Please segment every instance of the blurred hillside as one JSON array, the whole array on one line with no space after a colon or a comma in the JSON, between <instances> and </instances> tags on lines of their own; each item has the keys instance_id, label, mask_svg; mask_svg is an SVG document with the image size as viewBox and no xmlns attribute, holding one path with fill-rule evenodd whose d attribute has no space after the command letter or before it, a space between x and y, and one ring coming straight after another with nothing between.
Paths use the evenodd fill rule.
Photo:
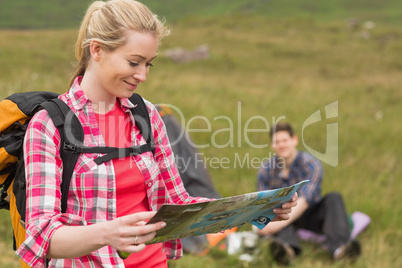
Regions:
<instances>
[{"instance_id":1,"label":"blurred hillside","mask_svg":"<svg viewBox=\"0 0 402 268\"><path fill-rule=\"evenodd\" d=\"M272 18L279 17L313 17L320 20L344 20L355 18L364 21L369 20L384 23L399 23L402 19L402 1L394 0L329 0L323 1L315 0L219 0L189 1L183 0L143 0L154 12L163 16L170 22L174 22L188 16L203 16L225 15L235 13L241 16L249 16L255 13ZM17 29L62 28L77 28L83 14L91 0L42 0L38 1L24 0L0 0L0 28Z\"/></svg>"}]
</instances>

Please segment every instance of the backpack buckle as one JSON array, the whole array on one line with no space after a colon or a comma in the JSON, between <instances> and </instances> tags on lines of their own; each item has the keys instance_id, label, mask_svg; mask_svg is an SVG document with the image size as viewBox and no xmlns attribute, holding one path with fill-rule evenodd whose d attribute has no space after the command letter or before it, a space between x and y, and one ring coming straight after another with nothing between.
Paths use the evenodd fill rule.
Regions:
<instances>
[{"instance_id":1,"label":"backpack buckle","mask_svg":"<svg viewBox=\"0 0 402 268\"><path fill-rule=\"evenodd\" d=\"M71 143L64 142L63 148L64 150L73 151L75 153L77 153L77 146L73 145L75 144L69 144Z\"/></svg>"}]
</instances>

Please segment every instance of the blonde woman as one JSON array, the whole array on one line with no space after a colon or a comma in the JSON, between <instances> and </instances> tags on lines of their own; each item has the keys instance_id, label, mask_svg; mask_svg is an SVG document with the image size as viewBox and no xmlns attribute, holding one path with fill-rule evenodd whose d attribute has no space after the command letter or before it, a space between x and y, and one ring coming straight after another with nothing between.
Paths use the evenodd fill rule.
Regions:
<instances>
[{"instance_id":1,"label":"blonde woman","mask_svg":"<svg viewBox=\"0 0 402 268\"><path fill-rule=\"evenodd\" d=\"M178 259L182 254L180 240L145 246L145 242L151 240L157 231L166 225L162 222L144 225L164 203L187 204L206 200L189 196L184 188L175 164L164 125L155 107L145 100L151 122L155 143L155 153L147 152L137 155L114 159L98 165L93 161L97 155L84 153L80 155L71 180L66 212L62 213L60 207L60 185L63 166L60 157L60 136L45 109L36 114L29 125L24 145L27 180L27 209L26 220L27 238L17 251L20 258L32 267L139 267L167 267L167 258ZM135 104L127 100L141 83L145 82L150 69L157 54L160 40L170 32L163 24L144 4L130 0L112 0L107 2L97 1L90 5L80 27L76 48L78 66L68 92L60 96L79 119L85 132L84 146L103 146L126 147L144 144L145 140L141 135L130 110ZM277 220L285 219L296 202L293 200L277 211ZM133 253L126 259L119 258L118 251Z\"/></svg>"}]
</instances>

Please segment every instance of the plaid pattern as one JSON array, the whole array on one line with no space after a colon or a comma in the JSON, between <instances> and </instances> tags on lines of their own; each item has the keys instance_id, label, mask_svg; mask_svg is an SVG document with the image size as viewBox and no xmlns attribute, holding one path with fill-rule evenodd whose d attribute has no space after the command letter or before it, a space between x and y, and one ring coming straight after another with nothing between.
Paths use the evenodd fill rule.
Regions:
<instances>
[{"instance_id":1,"label":"plaid pattern","mask_svg":"<svg viewBox=\"0 0 402 268\"><path fill-rule=\"evenodd\" d=\"M314 204L321 200L321 185L323 177L323 168L321 162L308 153L303 151L300 151L289 169L289 174L287 178L283 177L281 168L283 165L283 161L275 155L263 164L258 173L257 184L258 191L261 191L271 189L275 189L292 185L304 180L310 180L310 182L298 190L299 197L304 197L310 205Z\"/></svg>"},{"instance_id":2,"label":"plaid pattern","mask_svg":"<svg viewBox=\"0 0 402 268\"><path fill-rule=\"evenodd\" d=\"M27 207L26 222L27 238L17 251L16 254L32 267L45 267L46 254L48 250L50 239L55 231L64 225L88 225L115 219L116 215L116 188L112 160L98 166L93 160L100 155L94 154L82 154L79 158L73 174L70 186L66 213L61 213L60 208L61 200L60 186L63 167L59 152L60 146L60 137L58 131L44 109L35 115L31 121L27 131L24 143L27 183ZM150 206L150 210L158 210L162 204L168 203L183 204L207 200L203 198L190 197L185 190L177 169L164 125L157 110L150 102L146 101L155 140L155 159L151 151L141 155L133 156L143 176ZM91 103L80 87L78 77L70 91L60 96L71 108L82 124L85 135L84 146L105 146ZM123 261L119 258L115 248L107 246L82 257L74 259L52 259L49 267L124 267ZM133 123L132 135L132 145L138 145L146 143L135 124L133 116L129 108L134 106L126 99L119 99L124 112L130 113L130 118ZM178 240L164 243L164 251L169 259L179 259L182 255L182 245Z\"/></svg>"}]
</instances>

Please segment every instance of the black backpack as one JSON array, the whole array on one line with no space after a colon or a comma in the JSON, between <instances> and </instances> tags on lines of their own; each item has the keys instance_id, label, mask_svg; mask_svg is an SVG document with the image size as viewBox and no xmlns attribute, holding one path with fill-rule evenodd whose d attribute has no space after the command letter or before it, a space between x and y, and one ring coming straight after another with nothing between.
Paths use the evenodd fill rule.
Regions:
<instances>
[{"instance_id":1,"label":"black backpack","mask_svg":"<svg viewBox=\"0 0 402 268\"><path fill-rule=\"evenodd\" d=\"M83 147L84 134L82 126L78 119L67 105L61 100L57 98L58 94L50 92L39 92L16 93L0 102L0 186L1 190L0 201L0 209L9 209L14 233L14 250L25 240L26 184L23 153L22 147L25 134L29 121L35 113L42 109L46 109L50 117L60 133L61 143L60 153L64 166L62 177L61 194L61 209L62 213L66 212L67 206L67 199L71 177L80 153L100 153L104 155L94 160L98 165L115 158L141 154L148 151L155 153L155 148L148 111L142 97L135 93L129 100L136 105L131 111L142 136L146 139L147 144L125 148L105 147Z\"/></svg>"}]
</instances>

